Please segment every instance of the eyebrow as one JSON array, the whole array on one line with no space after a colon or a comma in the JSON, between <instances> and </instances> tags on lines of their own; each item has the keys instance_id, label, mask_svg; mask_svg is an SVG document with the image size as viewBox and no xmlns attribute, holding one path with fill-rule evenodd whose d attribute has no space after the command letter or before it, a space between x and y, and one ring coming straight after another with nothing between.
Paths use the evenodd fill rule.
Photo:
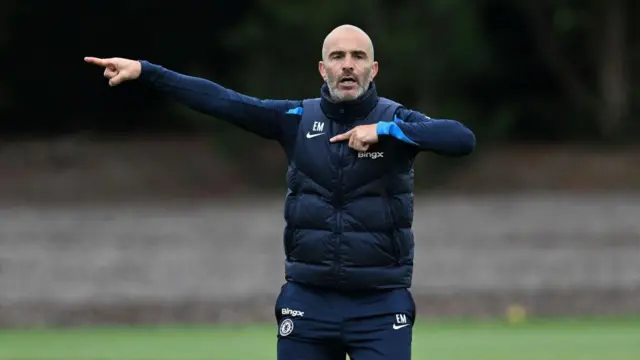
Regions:
<instances>
[{"instance_id":1,"label":"eyebrow","mask_svg":"<svg viewBox=\"0 0 640 360\"><path fill-rule=\"evenodd\" d=\"M351 50L353 51L348 51L354 55L359 55L365 58L367 58L368 57L366 51L360 50ZM341 55L346 53L348 52L343 50L337 50L329 53L329 56L337 55Z\"/></svg>"}]
</instances>

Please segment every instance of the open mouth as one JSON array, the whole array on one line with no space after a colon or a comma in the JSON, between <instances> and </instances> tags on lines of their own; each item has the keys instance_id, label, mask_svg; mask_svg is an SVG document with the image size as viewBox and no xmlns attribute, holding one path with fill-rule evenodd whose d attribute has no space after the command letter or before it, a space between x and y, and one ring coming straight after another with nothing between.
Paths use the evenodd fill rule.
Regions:
<instances>
[{"instance_id":1,"label":"open mouth","mask_svg":"<svg viewBox=\"0 0 640 360\"><path fill-rule=\"evenodd\" d=\"M356 79L354 77L350 77L348 76L340 79L340 84L349 85L353 85L357 83Z\"/></svg>"}]
</instances>

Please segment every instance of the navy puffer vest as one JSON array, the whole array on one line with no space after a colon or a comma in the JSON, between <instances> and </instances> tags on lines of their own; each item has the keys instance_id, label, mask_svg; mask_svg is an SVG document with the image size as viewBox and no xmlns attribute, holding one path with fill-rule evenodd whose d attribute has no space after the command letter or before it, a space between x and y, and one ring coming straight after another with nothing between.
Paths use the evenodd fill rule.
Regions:
<instances>
[{"instance_id":1,"label":"navy puffer vest","mask_svg":"<svg viewBox=\"0 0 640 360\"><path fill-rule=\"evenodd\" d=\"M411 228L413 217L413 161L416 154L407 145L388 136L381 136L378 143L365 152L357 152L349 148L347 142L330 143L329 139L356 126L394 120L394 116L401 105L385 98L378 97L374 84L360 100L334 104L329 98L325 83L320 98L303 101L295 148L290 156L287 180L289 190L285 201L285 214L286 226L284 239L286 280L318 287L346 291L359 291L411 287L413 267L414 241Z\"/></svg>"}]
</instances>

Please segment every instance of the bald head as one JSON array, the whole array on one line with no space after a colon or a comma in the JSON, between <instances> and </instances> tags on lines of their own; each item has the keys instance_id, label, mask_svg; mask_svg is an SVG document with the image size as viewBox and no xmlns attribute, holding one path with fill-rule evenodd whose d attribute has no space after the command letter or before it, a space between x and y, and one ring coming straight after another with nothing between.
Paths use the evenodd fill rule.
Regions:
<instances>
[{"instance_id":1,"label":"bald head","mask_svg":"<svg viewBox=\"0 0 640 360\"><path fill-rule=\"evenodd\" d=\"M334 48L342 43L346 41L356 43L361 47L364 52L365 50L372 61L374 57L374 51L372 42L368 34L358 27L352 25L347 24L336 27L325 37L322 48L322 59L325 61L332 48Z\"/></svg>"},{"instance_id":2,"label":"bald head","mask_svg":"<svg viewBox=\"0 0 640 360\"><path fill-rule=\"evenodd\" d=\"M324 40L322 50L322 59L319 63L319 72L327 84L332 97L336 101L354 100L364 94L378 71L378 64L374 60L373 44L369 36L361 29L352 25L342 25L331 31Z\"/></svg>"}]
</instances>

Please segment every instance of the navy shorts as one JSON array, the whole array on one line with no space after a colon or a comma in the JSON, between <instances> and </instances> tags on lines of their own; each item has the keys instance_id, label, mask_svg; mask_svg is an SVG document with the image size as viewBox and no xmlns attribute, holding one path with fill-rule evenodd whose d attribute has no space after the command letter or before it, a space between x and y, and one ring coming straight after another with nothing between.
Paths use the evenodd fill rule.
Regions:
<instances>
[{"instance_id":1,"label":"navy shorts","mask_svg":"<svg viewBox=\"0 0 640 360\"><path fill-rule=\"evenodd\" d=\"M278 326L277 360L344 360L347 353L352 360L380 360L384 359L407 360L411 359L412 329L415 319L415 304L412 296L408 289L398 289L379 291L363 294L347 294L324 290L293 283L286 283L282 288L276 301L275 312Z\"/></svg>"}]
</instances>

